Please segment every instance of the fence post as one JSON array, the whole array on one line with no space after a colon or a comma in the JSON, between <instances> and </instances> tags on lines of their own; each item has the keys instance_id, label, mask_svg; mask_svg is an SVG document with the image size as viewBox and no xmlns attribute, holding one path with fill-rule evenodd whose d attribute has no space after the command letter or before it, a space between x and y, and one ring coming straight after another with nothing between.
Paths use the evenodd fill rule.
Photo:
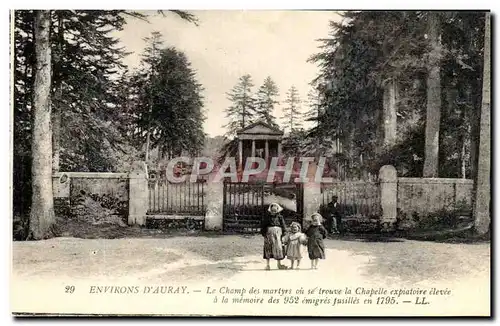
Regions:
<instances>
[{"instance_id":1,"label":"fence post","mask_svg":"<svg viewBox=\"0 0 500 326\"><path fill-rule=\"evenodd\" d=\"M220 182L207 182L206 193L206 198L207 208L205 218L205 230L222 230L223 222L223 217L224 191L224 185L222 181Z\"/></svg>"},{"instance_id":2,"label":"fence post","mask_svg":"<svg viewBox=\"0 0 500 326\"><path fill-rule=\"evenodd\" d=\"M146 221L146 216L148 208L149 197L148 184L148 177L144 168L139 168L141 167L137 166L133 171L129 173L129 209L128 224L131 225L137 224L138 225L144 225Z\"/></svg>"},{"instance_id":3,"label":"fence post","mask_svg":"<svg viewBox=\"0 0 500 326\"><path fill-rule=\"evenodd\" d=\"M379 173L380 186L381 190L380 196L382 213L381 222L384 227L388 227L392 225L396 222L397 214L397 172L395 168L391 165L385 165L380 168Z\"/></svg>"}]
</instances>

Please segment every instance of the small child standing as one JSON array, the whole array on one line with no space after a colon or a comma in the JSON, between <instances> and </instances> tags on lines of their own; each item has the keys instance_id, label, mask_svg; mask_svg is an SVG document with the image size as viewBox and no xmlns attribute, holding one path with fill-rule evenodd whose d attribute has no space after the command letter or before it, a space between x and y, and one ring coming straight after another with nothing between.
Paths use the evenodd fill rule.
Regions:
<instances>
[{"instance_id":1,"label":"small child standing","mask_svg":"<svg viewBox=\"0 0 500 326\"><path fill-rule=\"evenodd\" d=\"M297 262L296 269L299 269L301 259L302 259L301 249L301 245L305 245L306 241L305 235L301 232L301 228L300 224L296 222L292 222L290 228L292 232L285 236L283 240L286 245L286 250L285 250L287 258L291 261L291 269L294 269L294 265L295 261Z\"/></svg>"},{"instance_id":2,"label":"small child standing","mask_svg":"<svg viewBox=\"0 0 500 326\"><path fill-rule=\"evenodd\" d=\"M311 216L312 222L306 232L307 240L307 245L309 257L311 261L311 269L317 269L319 259L325 259L325 251L324 240L327 236L327 231L322 224L322 217L319 213L315 213Z\"/></svg>"}]
</instances>

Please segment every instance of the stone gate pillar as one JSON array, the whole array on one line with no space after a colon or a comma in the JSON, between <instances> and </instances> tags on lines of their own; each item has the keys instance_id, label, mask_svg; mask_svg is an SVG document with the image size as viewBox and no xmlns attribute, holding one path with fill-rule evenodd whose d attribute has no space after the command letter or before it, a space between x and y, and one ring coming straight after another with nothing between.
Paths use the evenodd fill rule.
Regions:
<instances>
[{"instance_id":1,"label":"stone gate pillar","mask_svg":"<svg viewBox=\"0 0 500 326\"><path fill-rule=\"evenodd\" d=\"M134 164L133 171L129 173L129 208L128 225L145 225L147 211L148 209L149 197L148 180L147 169L144 164L140 163Z\"/></svg>"},{"instance_id":2,"label":"stone gate pillar","mask_svg":"<svg viewBox=\"0 0 500 326\"><path fill-rule=\"evenodd\" d=\"M206 195L207 209L205 217L205 230L222 230L223 224L223 198L224 194L223 185L223 181L217 182L208 182L206 189Z\"/></svg>"},{"instance_id":3,"label":"stone gate pillar","mask_svg":"<svg viewBox=\"0 0 500 326\"><path fill-rule=\"evenodd\" d=\"M68 173L56 172L58 173L54 173L52 177L53 189L54 209L57 216L67 217L70 213L71 205L70 199L71 179Z\"/></svg>"},{"instance_id":4,"label":"stone gate pillar","mask_svg":"<svg viewBox=\"0 0 500 326\"><path fill-rule=\"evenodd\" d=\"M321 202L321 183L315 181L314 177L316 169L315 165L312 161L309 166L309 170L307 174L310 182L304 183L304 193L303 204L304 216L302 221L302 225L305 231L311 223L311 215L314 213L319 213ZM327 218L324 215L323 218Z\"/></svg>"},{"instance_id":5,"label":"stone gate pillar","mask_svg":"<svg viewBox=\"0 0 500 326\"><path fill-rule=\"evenodd\" d=\"M381 221L384 227L389 227L393 225L396 221L397 215L397 172L395 168L391 165L386 165L381 167L379 171L380 188L381 192L380 194L381 208L382 212Z\"/></svg>"}]
</instances>

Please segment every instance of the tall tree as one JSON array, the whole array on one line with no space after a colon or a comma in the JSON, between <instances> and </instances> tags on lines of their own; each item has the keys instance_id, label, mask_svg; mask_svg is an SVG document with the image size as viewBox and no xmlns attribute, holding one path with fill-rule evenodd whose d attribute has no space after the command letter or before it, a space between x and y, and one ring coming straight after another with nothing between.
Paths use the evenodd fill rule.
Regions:
<instances>
[{"instance_id":1,"label":"tall tree","mask_svg":"<svg viewBox=\"0 0 500 326\"><path fill-rule=\"evenodd\" d=\"M257 93L256 104L256 112L257 118L262 120L271 125L277 126L276 119L274 115L275 106L279 104L279 102L277 99L279 96L279 88L269 75L260 87Z\"/></svg>"},{"instance_id":2,"label":"tall tree","mask_svg":"<svg viewBox=\"0 0 500 326\"><path fill-rule=\"evenodd\" d=\"M129 149L127 142L120 133L121 126L112 122L122 121L123 91L121 75L125 68L121 61L127 53L119 45L119 40L111 33L122 30L129 19L148 20L148 16L136 12L123 10L52 10L51 16L52 80L51 94L53 133L53 170L92 171L114 171L122 160L115 160L116 154L128 155ZM20 139L29 139L31 131L31 105L29 100L33 85L33 75L30 70L34 63L33 40L34 10L15 10L15 17L16 70L15 83L16 112L14 116L17 133ZM197 18L188 12L176 10L158 12L165 16L170 12L186 21L197 24Z\"/></svg>"},{"instance_id":3,"label":"tall tree","mask_svg":"<svg viewBox=\"0 0 500 326\"><path fill-rule=\"evenodd\" d=\"M142 14L120 10L51 10L49 19L50 25L51 69L51 97L53 153L53 170L80 171L126 171L128 156L135 155L121 131L124 121L123 110L126 106L124 102L121 72L124 68L122 60L126 53L118 44L118 39L111 33L121 30L130 17L146 19ZM31 147L33 131L34 111L33 104L35 69L35 53L34 24L36 10L15 10L13 15L14 23L14 42L13 46L14 58L14 133L13 166L15 180L13 202L15 212L27 218L30 210L32 193L31 166ZM174 12L182 18L196 23L196 17L184 12Z\"/></svg>"},{"instance_id":4,"label":"tall tree","mask_svg":"<svg viewBox=\"0 0 500 326\"><path fill-rule=\"evenodd\" d=\"M205 117L203 111L203 100L202 93L203 89L196 79L196 74L185 54L172 47L164 49L160 48L160 34L155 33L152 38L146 40L151 44L145 50L141 66L132 76L129 88L131 92L129 96L135 108L134 113L135 118L131 127L141 147L150 136L151 142L151 149L157 149L162 158L169 158L174 155L179 155L184 152L194 155L203 148L204 139L203 124Z\"/></svg>"},{"instance_id":5,"label":"tall tree","mask_svg":"<svg viewBox=\"0 0 500 326\"><path fill-rule=\"evenodd\" d=\"M487 233L491 225L491 178L490 163L491 165L491 128L490 124L491 116L490 100L491 84L490 80L491 76L491 37L490 14L486 12L485 27L483 83L483 89L480 128L479 150L478 169L477 176L475 182L475 190L474 207L473 211L475 220L475 229L479 234L483 234Z\"/></svg>"},{"instance_id":6,"label":"tall tree","mask_svg":"<svg viewBox=\"0 0 500 326\"><path fill-rule=\"evenodd\" d=\"M154 81L156 74L156 70L158 67L158 63L160 59L159 51L163 44L161 32L156 31L152 33L150 37L145 38L144 41L148 44L145 50L144 59L144 63L150 67L145 67L149 73L149 79ZM146 144L145 161L148 162L149 160L150 143L151 133L151 124L153 107L152 98L153 94L151 88L148 88L149 91L147 95L148 101L147 105L148 109L147 117L146 138Z\"/></svg>"},{"instance_id":7,"label":"tall tree","mask_svg":"<svg viewBox=\"0 0 500 326\"><path fill-rule=\"evenodd\" d=\"M29 228L30 228L30 237L36 240L47 238L53 236L53 227L55 223L55 219L53 203L52 180L52 149L51 126L51 110L50 101L51 79L51 59L50 36L50 10L40 10L36 12L35 23L35 46L36 58L33 107L32 164L32 178L33 190L32 205Z\"/></svg>"},{"instance_id":8,"label":"tall tree","mask_svg":"<svg viewBox=\"0 0 500 326\"><path fill-rule=\"evenodd\" d=\"M31 203L32 195L31 172L31 145L33 95L35 53L33 40L34 34L34 19L35 15L31 12L25 11L15 11L14 18L14 42L13 46L14 58L14 79L13 128L13 177L16 182L13 183L13 206L14 214L28 218L29 210Z\"/></svg>"},{"instance_id":9,"label":"tall tree","mask_svg":"<svg viewBox=\"0 0 500 326\"><path fill-rule=\"evenodd\" d=\"M318 90L317 88L312 88L308 93L308 99L307 106L308 104L308 109L305 114L305 120L314 122L317 125L322 114L321 99L321 94Z\"/></svg>"},{"instance_id":10,"label":"tall tree","mask_svg":"<svg viewBox=\"0 0 500 326\"><path fill-rule=\"evenodd\" d=\"M300 110L301 100L298 91L296 87L292 85L289 89L286 96L285 102L286 106L282 109L284 114L282 119L286 130L288 130L290 133L296 130L299 130L302 126L302 115Z\"/></svg>"},{"instance_id":11,"label":"tall tree","mask_svg":"<svg viewBox=\"0 0 500 326\"><path fill-rule=\"evenodd\" d=\"M394 164L401 175L418 177L423 175L423 163L425 155L425 136L428 68L433 65L429 62L434 59L429 55L430 43L428 28L430 11L373 12L345 12L343 22L332 22L329 38L322 39L322 51L310 59L320 67L320 74L313 84L322 95L320 104L324 112L319 118L317 126L307 136L320 138L322 144L332 136L338 136L345 154L353 160L352 165L377 171L382 164ZM441 82L448 87L440 89L442 105L438 137L439 149L439 175L445 177L469 175L474 165L474 138L476 126L474 112L478 111L481 88L482 50L484 23L480 13L470 12L440 13L441 59L439 71ZM395 144L383 147L386 132L383 127L386 120L394 122L394 110L397 116ZM389 135L394 135L393 122L387 130ZM358 159L363 154L364 167ZM384 118L384 113L390 113L390 119ZM325 84L331 87L319 89Z\"/></svg>"},{"instance_id":12,"label":"tall tree","mask_svg":"<svg viewBox=\"0 0 500 326\"><path fill-rule=\"evenodd\" d=\"M225 111L226 117L230 122L224 126L227 130L226 136L234 136L237 130L245 127L253 122L256 111L255 106L255 99L252 90L254 86L251 75L247 74L240 77L237 84L227 93L227 97L231 104Z\"/></svg>"},{"instance_id":13,"label":"tall tree","mask_svg":"<svg viewBox=\"0 0 500 326\"><path fill-rule=\"evenodd\" d=\"M440 17L438 12L429 12L428 17L428 34L430 46L428 64L427 87L427 102L425 132L425 154L423 170L423 177L438 177L439 149L439 134L441 115L441 86L440 73L442 52L441 47Z\"/></svg>"},{"instance_id":14,"label":"tall tree","mask_svg":"<svg viewBox=\"0 0 500 326\"><path fill-rule=\"evenodd\" d=\"M383 108L382 121L384 125L384 131L383 142L385 146L390 148L396 144L397 130L397 102L398 94L397 79L393 77L385 83L384 87L383 102Z\"/></svg>"},{"instance_id":15,"label":"tall tree","mask_svg":"<svg viewBox=\"0 0 500 326\"><path fill-rule=\"evenodd\" d=\"M309 137L306 136L304 142L309 149L304 148L304 151L309 154L314 154L317 160L323 152L321 146L325 141L316 136L317 130L319 123L320 117L322 116L323 112L321 105L321 94L317 88L312 88L308 93L308 109L305 114L305 120L312 122L315 124L311 129L309 133Z\"/></svg>"},{"instance_id":16,"label":"tall tree","mask_svg":"<svg viewBox=\"0 0 500 326\"><path fill-rule=\"evenodd\" d=\"M120 77L118 72L124 68L121 61L125 55L123 49L118 47L118 40L109 34L114 30L119 30L125 25L125 19L121 15L124 11L80 11L59 10L51 11L50 44L53 55L51 61L52 78L51 93L53 135L53 171L61 169L74 171L83 170L105 171L112 170L114 162L110 162L110 152L118 149L123 141L115 130L115 124L107 126L110 121L118 122L121 112L117 107L119 101ZM29 139L31 132L31 103L28 99L33 90L33 79L31 71L34 63L32 57L33 50L32 23L35 13L31 10L15 11L16 32L15 43L17 48L15 60L16 67L15 112L14 119L17 125L24 126L17 130L21 139Z\"/></svg>"}]
</instances>

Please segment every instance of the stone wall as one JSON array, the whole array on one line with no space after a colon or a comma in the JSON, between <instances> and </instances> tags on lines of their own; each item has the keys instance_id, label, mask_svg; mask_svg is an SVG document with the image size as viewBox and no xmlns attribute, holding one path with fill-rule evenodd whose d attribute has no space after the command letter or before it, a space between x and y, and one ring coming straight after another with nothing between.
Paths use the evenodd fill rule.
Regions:
<instances>
[{"instance_id":1,"label":"stone wall","mask_svg":"<svg viewBox=\"0 0 500 326\"><path fill-rule=\"evenodd\" d=\"M379 177L380 205L381 211L380 218L383 223L395 223L396 215L410 217L416 215L423 216L444 210L451 211L457 211L462 215L470 215L472 211L471 203L473 186L473 181L464 179L428 178L398 178L393 166L385 166L380 169ZM66 172L54 174L53 179L54 198L56 213L60 216L67 216L78 203L78 198L85 197L90 197L99 202L104 198L104 202L121 203L119 211L123 220L130 225L144 225L148 206L148 188L147 173L142 166L138 166L130 173L84 173ZM213 183L207 183L205 202L208 204L205 219L205 230L221 230L223 222L223 182ZM304 184L304 202L303 210L304 226L308 226L310 216L314 213L319 211L323 199L320 184L314 183ZM106 210L116 212L113 207L106 207Z\"/></svg>"},{"instance_id":2,"label":"stone wall","mask_svg":"<svg viewBox=\"0 0 500 326\"><path fill-rule=\"evenodd\" d=\"M82 202L89 201L94 201L96 210L100 206L110 214L120 215L125 220L127 220L129 200L129 178L127 173L107 173L73 172L60 172L53 175L53 184L54 202L56 214L61 217L67 217L71 214L77 214L78 207Z\"/></svg>"},{"instance_id":3,"label":"stone wall","mask_svg":"<svg viewBox=\"0 0 500 326\"><path fill-rule=\"evenodd\" d=\"M399 214L424 216L441 210L452 211L460 211L464 214L471 214L472 210L472 202L473 180L465 179L437 178L398 178L398 187L397 191L398 209Z\"/></svg>"}]
</instances>

